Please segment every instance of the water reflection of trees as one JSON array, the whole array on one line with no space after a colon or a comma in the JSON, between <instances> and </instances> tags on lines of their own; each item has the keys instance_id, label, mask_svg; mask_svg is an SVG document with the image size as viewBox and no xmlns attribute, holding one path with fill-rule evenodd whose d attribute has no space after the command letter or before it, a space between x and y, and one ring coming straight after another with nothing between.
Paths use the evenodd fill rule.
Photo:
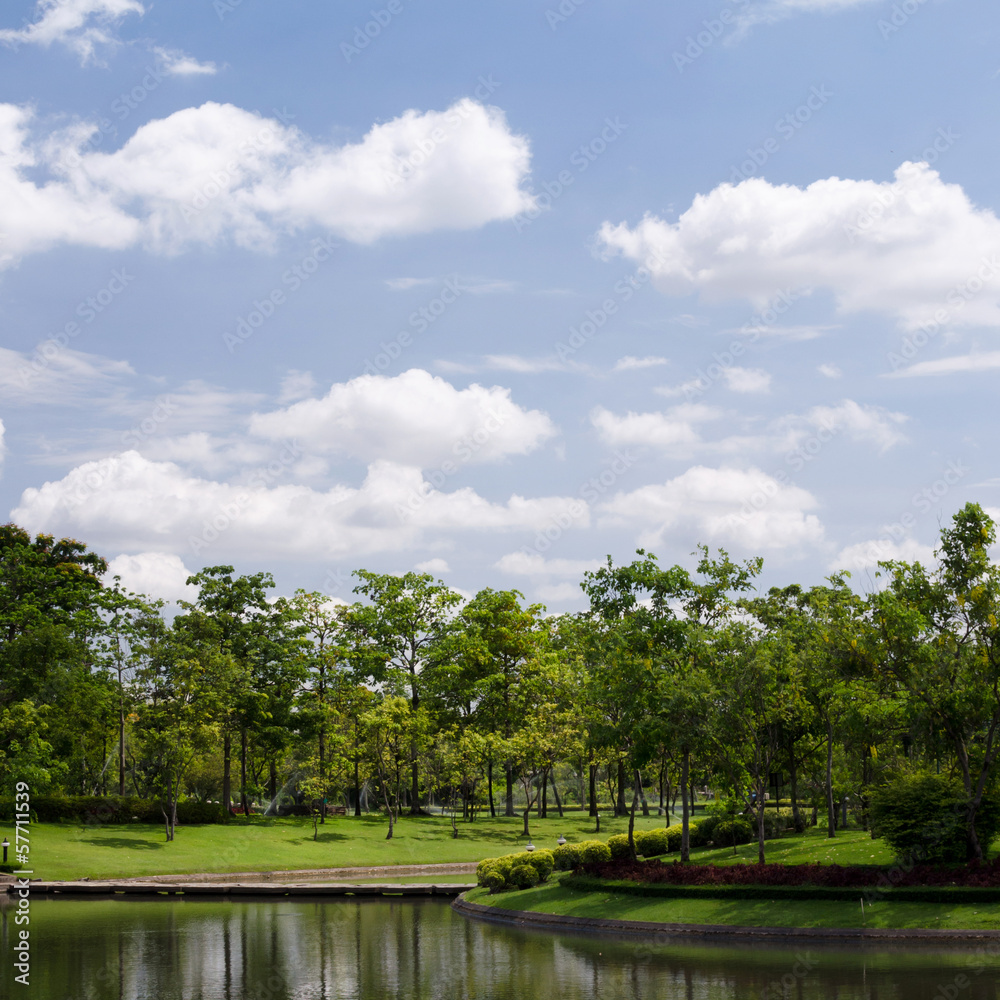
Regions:
<instances>
[{"instance_id":1,"label":"water reflection of trees","mask_svg":"<svg viewBox=\"0 0 1000 1000\"><path fill-rule=\"evenodd\" d=\"M997 1000L998 961L977 975L964 952L879 952L865 955L812 949L815 966L805 975L793 975L803 953L753 946L738 948L671 946L597 937L570 937L522 931L468 921L438 901L223 902L37 901L32 909L33 995L100 1000L277 1000L500 998L507 1000L707 998L795 997L801 1000L872 998L883 1000L933 1000L965 973L970 984L960 990L963 1000ZM0 907L5 952L12 938L11 911Z\"/></svg>"}]
</instances>

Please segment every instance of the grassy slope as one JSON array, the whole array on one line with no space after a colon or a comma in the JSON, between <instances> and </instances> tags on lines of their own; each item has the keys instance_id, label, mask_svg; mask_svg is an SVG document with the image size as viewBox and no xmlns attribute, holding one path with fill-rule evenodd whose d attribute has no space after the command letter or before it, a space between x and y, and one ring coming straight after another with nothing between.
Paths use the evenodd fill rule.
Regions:
<instances>
[{"instance_id":1,"label":"grassy slope","mask_svg":"<svg viewBox=\"0 0 1000 1000\"><path fill-rule=\"evenodd\" d=\"M208 872L261 871L311 868L468 862L523 849L522 819L479 819L472 823L459 823L460 838L452 840L450 821L443 817L401 818L392 841L384 840L387 827L384 817L329 818L315 843L310 819L288 819L221 826L178 827L175 842L167 844L161 827L134 824L86 827L67 824L33 824L30 831L31 861L36 878L55 879L132 877L145 875ZM572 842L595 837L593 820L576 812L563 819L531 819L530 828L535 845L553 847L561 833ZM602 838L627 829L627 820L602 819ZM653 817L636 820L638 830L653 828L664 822ZM0 824L0 834L14 843L13 827Z\"/></svg>"},{"instance_id":2,"label":"grassy slope","mask_svg":"<svg viewBox=\"0 0 1000 1000\"><path fill-rule=\"evenodd\" d=\"M691 900L683 899L659 900L600 893L584 893L562 888L556 876L550 883L533 889L490 896L485 889L477 889L467 895L471 902L503 908L590 918L636 920L685 924L717 924L747 926L836 928L885 928L1000 929L1000 908L969 905L946 905L918 903L882 902L866 906L864 919L859 903L835 902Z\"/></svg>"}]
</instances>

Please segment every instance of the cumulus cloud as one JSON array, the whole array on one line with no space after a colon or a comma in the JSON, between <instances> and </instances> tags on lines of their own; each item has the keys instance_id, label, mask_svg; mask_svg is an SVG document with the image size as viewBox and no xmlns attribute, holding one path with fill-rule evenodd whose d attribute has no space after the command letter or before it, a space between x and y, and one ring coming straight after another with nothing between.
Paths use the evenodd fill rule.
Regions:
<instances>
[{"instance_id":1,"label":"cumulus cloud","mask_svg":"<svg viewBox=\"0 0 1000 1000\"><path fill-rule=\"evenodd\" d=\"M140 243L153 251L178 252L193 244L214 244L224 239L252 249L270 249L280 234L317 227L359 243L441 229L468 229L514 216L534 202L521 187L530 167L528 140L511 132L501 110L464 99L444 111L407 111L393 120L374 126L360 141L337 147L317 141L296 129L229 104L206 103L142 125L120 150L105 153L88 148L97 127L81 122L37 140L33 136L30 109L0 103L0 229L6 236L0 265L63 243L119 250Z\"/></svg>"},{"instance_id":2,"label":"cumulus cloud","mask_svg":"<svg viewBox=\"0 0 1000 1000\"><path fill-rule=\"evenodd\" d=\"M510 390L497 386L489 388L474 384L460 391L443 379L418 368L393 377L364 375L345 383L334 384L324 398L303 400L285 409L254 415L250 422L250 434L273 440L295 439L317 454L346 454L366 461L385 459L426 468L446 462L495 462L511 455L528 454L557 433L551 419L542 411L522 409L510 399Z\"/></svg>"},{"instance_id":3,"label":"cumulus cloud","mask_svg":"<svg viewBox=\"0 0 1000 1000\"><path fill-rule=\"evenodd\" d=\"M145 7L137 0L40 0L36 5L36 21L26 24L20 29L0 29L0 41L14 48L23 44L36 44L47 48L55 42L64 45L79 56L82 64L99 63L101 51L120 45L116 30L118 24L129 14L144 15Z\"/></svg>"},{"instance_id":4,"label":"cumulus cloud","mask_svg":"<svg viewBox=\"0 0 1000 1000\"><path fill-rule=\"evenodd\" d=\"M697 404L674 407L670 411L639 413L631 411L621 417L602 407L595 408L590 415L591 422L605 442L614 447L632 444L643 444L688 453L693 446L702 443L694 424L715 418L721 414L711 408Z\"/></svg>"},{"instance_id":5,"label":"cumulus cloud","mask_svg":"<svg viewBox=\"0 0 1000 1000\"><path fill-rule=\"evenodd\" d=\"M414 568L417 572L435 575L445 574L451 572L450 567L446 560L439 558L433 558L423 562L417 563Z\"/></svg>"},{"instance_id":6,"label":"cumulus cloud","mask_svg":"<svg viewBox=\"0 0 1000 1000\"><path fill-rule=\"evenodd\" d=\"M523 550L506 554L495 563L495 568L505 573L535 578L556 577L580 579L585 572L597 570L602 564L600 559L589 560L567 559L547 559L538 553Z\"/></svg>"},{"instance_id":7,"label":"cumulus cloud","mask_svg":"<svg viewBox=\"0 0 1000 1000\"><path fill-rule=\"evenodd\" d=\"M842 377L842 370L836 365L832 363L824 363L818 366L817 371L824 376L831 379L836 379Z\"/></svg>"},{"instance_id":8,"label":"cumulus cloud","mask_svg":"<svg viewBox=\"0 0 1000 1000\"><path fill-rule=\"evenodd\" d=\"M829 569L833 572L846 570L854 573L867 572L872 573L878 570L878 562L893 561L919 562L927 568L935 564L934 546L921 543L910 536L899 537L898 532L887 533L879 538L857 543L843 548L829 564Z\"/></svg>"},{"instance_id":9,"label":"cumulus cloud","mask_svg":"<svg viewBox=\"0 0 1000 1000\"><path fill-rule=\"evenodd\" d=\"M115 576L120 577L124 589L169 602L181 600L195 600L198 595L198 587L186 584L187 578L193 574L176 554L160 552L145 552L133 555L122 554L109 561L105 582L109 584Z\"/></svg>"},{"instance_id":10,"label":"cumulus cloud","mask_svg":"<svg viewBox=\"0 0 1000 1000\"><path fill-rule=\"evenodd\" d=\"M359 557L372 552L399 551L433 545L439 549L443 541L461 531L536 531L566 522L568 527L587 528L590 514L585 504L570 497L527 498L514 494L504 503L491 502L467 487L445 493L423 477L419 469L383 461L372 464L360 488L338 485L323 492L298 484L269 484L265 478L247 485L202 479L187 474L173 463L149 461L134 450L78 466L61 479L25 491L11 517L30 530L59 532L87 538L95 545L137 552L156 551L187 555L193 559L303 557L309 559Z\"/></svg>"},{"instance_id":11,"label":"cumulus cloud","mask_svg":"<svg viewBox=\"0 0 1000 1000\"><path fill-rule=\"evenodd\" d=\"M687 455L696 450L733 454L751 451L793 451L813 440L823 443L842 433L852 441L872 445L881 453L906 440L902 429L908 419L907 415L846 399L837 404L817 406L802 414L791 414L771 421L763 431L727 436L714 441L703 439L696 425L722 418L724 411L701 404L683 404L664 412L628 413L621 417L600 406L591 412L591 421L605 443L618 447L646 444L680 455Z\"/></svg>"},{"instance_id":12,"label":"cumulus cloud","mask_svg":"<svg viewBox=\"0 0 1000 1000\"><path fill-rule=\"evenodd\" d=\"M660 289L671 296L700 292L706 299L745 298L762 309L779 288L798 294L825 288L834 294L841 312L869 310L889 314L908 330L929 322L999 326L1000 322L1000 221L992 211L975 206L958 184L947 184L924 163L903 163L892 182L827 178L802 188L752 178L737 185L726 183L697 198L674 224L649 214L635 226L605 222L598 235L605 251L647 263Z\"/></svg>"},{"instance_id":13,"label":"cumulus cloud","mask_svg":"<svg viewBox=\"0 0 1000 1000\"><path fill-rule=\"evenodd\" d=\"M645 547L657 547L673 536L684 539L686 545L692 537L710 544L731 544L755 552L816 546L823 541L823 527L817 516L808 512L819 506L814 497L806 490L781 482L757 469L712 468L697 466L662 484L650 484L631 492L618 494L600 506L601 523L638 529L638 543Z\"/></svg>"}]
</instances>

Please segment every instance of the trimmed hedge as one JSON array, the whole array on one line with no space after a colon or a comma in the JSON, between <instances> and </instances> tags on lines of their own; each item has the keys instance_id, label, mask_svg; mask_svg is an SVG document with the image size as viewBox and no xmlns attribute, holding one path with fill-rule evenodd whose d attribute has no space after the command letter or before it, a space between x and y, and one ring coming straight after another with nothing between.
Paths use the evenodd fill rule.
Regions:
<instances>
[{"instance_id":1,"label":"trimmed hedge","mask_svg":"<svg viewBox=\"0 0 1000 1000\"><path fill-rule=\"evenodd\" d=\"M618 834L612 836L608 839L607 844L613 860L623 860L630 858L629 843L629 839L627 834Z\"/></svg>"},{"instance_id":2,"label":"trimmed hedge","mask_svg":"<svg viewBox=\"0 0 1000 1000\"><path fill-rule=\"evenodd\" d=\"M58 823L76 823L92 826L138 822L157 825L164 821L158 801L125 797L33 795L30 802L32 818L37 822ZM226 821L225 811L220 804L186 800L178 803L177 810L178 823L182 825L222 823ZM3 798L0 802L0 821L11 822L14 817L14 800Z\"/></svg>"},{"instance_id":3,"label":"trimmed hedge","mask_svg":"<svg viewBox=\"0 0 1000 1000\"><path fill-rule=\"evenodd\" d=\"M668 850L668 837L667 830L663 828L636 832L634 838L638 853L648 858L666 854Z\"/></svg>"},{"instance_id":4,"label":"trimmed hedge","mask_svg":"<svg viewBox=\"0 0 1000 1000\"><path fill-rule=\"evenodd\" d=\"M568 843L557 847L553 852L555 867L559 870L571 870L581 863L581 859L579 845Z\"/></svg>"},{"instance_id":5,"label":"trimmed hedge","mask_svg":"<svg viewBox=\"0 0 1000 1000\"><path fill-rule=\"evenodd\" d=\"M476 870L477 884L489 888L492 893L531 887L547 880L555 866L554 852L546 849L531 852L521 852L496 858L485 859L478 864Z\"/></svg>"}]
</instances>

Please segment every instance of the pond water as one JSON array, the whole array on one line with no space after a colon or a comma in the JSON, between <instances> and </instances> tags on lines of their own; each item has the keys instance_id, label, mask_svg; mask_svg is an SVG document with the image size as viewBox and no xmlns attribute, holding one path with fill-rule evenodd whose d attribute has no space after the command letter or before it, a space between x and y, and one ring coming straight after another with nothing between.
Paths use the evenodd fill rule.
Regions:
<instances>
[{"instance_id":1,"label":"pond water","mask_svg":"<svg viewBox=\"0 0 1000 1000\"><path fill-rule=\"evenodd\" d=\"M845 950L811 947L797 949L648 944L631 940L522 931L465 919L440 900L339 899L322 902L252 902L34 899L31 910L31 982L28 990L12 982L13 910L0 905L3 960L0 996L66 1000L371 1000L389 998L515 1000L611 1000L615 998L796 998L800 1000L996 1000L1000 994L1000 958L977 956L976 949L919 946L903 950Z\"/></svg>"}]
</instances>

